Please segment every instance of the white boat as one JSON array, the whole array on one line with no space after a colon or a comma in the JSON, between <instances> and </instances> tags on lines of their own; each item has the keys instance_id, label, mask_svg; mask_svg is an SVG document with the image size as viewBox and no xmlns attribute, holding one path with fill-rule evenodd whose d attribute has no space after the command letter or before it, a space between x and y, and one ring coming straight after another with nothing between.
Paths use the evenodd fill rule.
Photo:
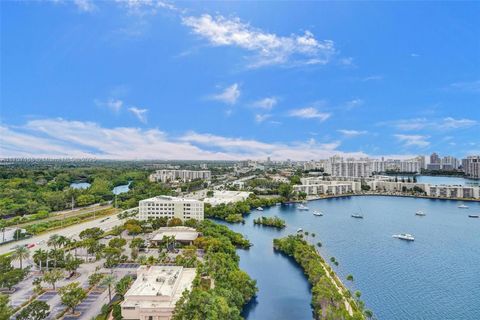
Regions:
<instances>
[{"instance_id":1,"label":"white boat","mask_svg":"<svg viewBox=\"0 0 480 320\"><path fill-rule=\"evenodd\" d=\"M480 215L472 214L467 217L472 218L479 218L480 216Z\"/></svg>"},{"instance_id":2,"label":"white boat","mask_svg":"<svg viewBox=\"0 0 480 320\"><path fill-rule=\"evenodd\" d=\"M261 207L257 207L256 210L261 211L265 210Z\"/></svg>"},{"instance_id":3,"label":"white boat","mask_svg":"<svg viewBox=\"0 0 480 320\"><path fill-rule=\"evenodd\" d=\"M396 238L403 240L410 241L414 241L415 239L413 235L406 233L401 233L403 234L394 235L391 237Z\"/></svg>"},{"instance_id":4,"label":"white boat","mask_svg":"<svg viewBox=\"0 0 480 320\"><path fill-rule=\"evenodd\" d=\"M351 217L359 219L363 219L363 215L359 214L352 214Z\"/></svg>"},{"instance_id":5,"label":"white boat","mask_svg":"<svg viewBox=\"0 0 480 320\"><path fill-rule=\"evenodd\" d=\"M463 209L467 209L470 207L466 206L468 205L462 204L458 206L458 208Z\"/></svg>"},{"instance_id":6,"label":"white boat","mask_svg":"<svg viewBox=\"0 0 480 320\"><path fill-rule=\"evenodd\" d=\"M306 206L302 204L300 204L297 208L298 210L307 211L310 209Z\"/></svg>"},{"instance_id":7,"label":"white boat","mask_svg":"<svg viewBox=\"0 0 480 320\"><path fill-rule=\"evenodd\" d=\"M302 228L298 228L297 231L297 233L303 232L303 229Z\"/></svg>"},{"instance_id":8,"label":"white boat","mask_svg":"<svg viewBox=\"0 0 480 320\"><path fill-rule=\"evenodd\" d=\"M321 211L315 210L313 213L314 216L323 216L323 213Z\"/></svg>"},{"instance_id":9,"label":"white boat","mask_svg":"<svg viewBox=\"0 0 480 320\"><path fill-rule=\"evenodd\" d=\"M422 211L417 211L415 214L415 215L420 216L426 216L426 214Z\"/></svg>"}]
</instances>

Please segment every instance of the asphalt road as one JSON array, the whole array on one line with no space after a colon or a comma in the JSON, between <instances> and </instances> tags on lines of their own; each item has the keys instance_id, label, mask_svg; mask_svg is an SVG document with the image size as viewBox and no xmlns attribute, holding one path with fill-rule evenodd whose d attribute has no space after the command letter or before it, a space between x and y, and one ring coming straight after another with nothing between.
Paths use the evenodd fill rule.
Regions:
<instances>
[{"instance_id":1,"label":"asphalt road","mask_svg":"<svg viewBox=\"0 0 480 320\"><path fill-rule=\"evenodd\" d=\"M38 249L46 249L47 245L46 243L50 236L54 234L62 235L71 238L78 238L79 233L84 230L90 228L94 227L98 227L105 231L109 230L115 226L120 224L123 222L118 219L117 215L113 215L107 218L108 217L103 217L85 222L75 225L45 233L26 239L1 245L0 248L0 254L4 254L12 251L14 247L18 245L22 245L35 244L30 250L32 254ZM102 220L106 220L102 222Z\"/></svg>"}]
</instances>

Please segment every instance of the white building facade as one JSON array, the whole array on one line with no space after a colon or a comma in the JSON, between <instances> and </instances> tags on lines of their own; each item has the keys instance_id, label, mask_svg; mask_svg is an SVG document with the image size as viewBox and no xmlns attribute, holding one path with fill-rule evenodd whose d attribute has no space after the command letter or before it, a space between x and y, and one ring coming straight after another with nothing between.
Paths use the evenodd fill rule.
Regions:
<instances>
[{"instance_id":1,"label":"white building facade","mask_svg":"<svg viewBox=\"0 0 480 320\"><path fill-rule=\"evenodd\" d=\"M149 176L150 181L155 182L172 182L177 180L181 180L182 182L186 182L199 179L204 180L211 181L211 171L207 170L158 170Z\"/></svg>"},{"instance_id":2,"label":"white building facade","mask_svg":"<svg viewBox=\"0 0 480 320\"><path fill-rule=\"evenodd\" d=\"M173 218L178 218L184 221L189 219L202 220L204 219L204 203L201 201L190 199L180 198L168 196L159 196L139 201L139 210L138 219L143 220L147 220L150 218L158 218L165 217L170 219Z\"/></svg>"},{"instance_id":3,"label":"white building facade","mask_svg":"<svg viewBox=\"0 0 480 320\"><path fill-rule=\"evenodd\" d=\"M171 320L176 303L181 297L184 290L191 290L193 281L196 274L196 269L190 268L184 268L180 266L141 266L137 271L137 278L125 295L124 301L121 304L122 319L133 320Z\"/></svg>"}]
</instances>

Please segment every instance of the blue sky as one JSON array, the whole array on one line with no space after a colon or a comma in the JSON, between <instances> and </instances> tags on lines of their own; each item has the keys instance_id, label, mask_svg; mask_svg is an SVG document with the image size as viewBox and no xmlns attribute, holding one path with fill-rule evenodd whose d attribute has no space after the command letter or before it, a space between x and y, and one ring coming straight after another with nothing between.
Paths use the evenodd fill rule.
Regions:
<instances>
[{"instance_id":1,"label":"blue sky","mask_svg":"<svg viewBox=\"0 0 480 320\"><path fill-rule=\"evenodd\" d=\"M261 158L309 160L323 158L336 154L356 156L409 156L434 152L459 156L480 153L480 40L479 3L467 2L198 2L123 1L98 2L80 1L1 1L1 123L0 157L87 157L133 159L224 159Z\"/></svg>"}]
</instances>

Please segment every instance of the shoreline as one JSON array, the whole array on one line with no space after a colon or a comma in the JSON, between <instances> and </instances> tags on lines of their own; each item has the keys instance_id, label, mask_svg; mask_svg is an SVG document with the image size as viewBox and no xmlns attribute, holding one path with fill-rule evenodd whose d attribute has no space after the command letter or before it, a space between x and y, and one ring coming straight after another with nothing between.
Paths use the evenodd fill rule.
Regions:
<instances>
[{"instance_id":1,"label":"shoreline","mask_svg":"<svg viewBox=\"0 0 480 320\"><path fill-rule=\"evenodd\" d=\"M412 195L404 194L400 194L378 193L353 193L351 194L328 195L322 196L307 196L306 201L321 200L325 199L344 198L354 196L376 196L393 197L416 198L422 199L443 200L459 201L472 202L480 202L480 199L462 198L437 197L429 196ZM297 202L302 202L300 201L294 201Z\"/></svg>"}]
</instances>

